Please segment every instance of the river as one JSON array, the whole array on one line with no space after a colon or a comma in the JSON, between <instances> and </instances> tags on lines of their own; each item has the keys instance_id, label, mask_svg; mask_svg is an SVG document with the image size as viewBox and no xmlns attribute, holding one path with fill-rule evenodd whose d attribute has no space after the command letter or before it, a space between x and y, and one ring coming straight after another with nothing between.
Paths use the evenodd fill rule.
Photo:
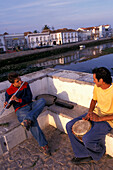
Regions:
<instances>
[{"instance_id":1,"label":"river","mask_svg":"<svg viewBox=\"0 0 113 170\"><path fill-rule=\"evenodd\" d=\"M59 69L76 71L83 72L91 73L93 68L98 67L106 67L110 70L112 77L113 75L113 54L110 54L102 56L102 50L113 47L113 42L108 42L110 43L102 44L97 46L93 46L77 50L71 51L66 52L61 54L50 56L52 57L47 57L40 59L36 59L32 61L25 62L25 66L24 63L8 65L4 67L1 67L0 77L0 81L2 81L7 80L7 76L10 70L11 71L18 71L20 75L26 74L31 72L47 68L52 68ZM96 56L100 55L101 54L100 58Z\"/></svg>"},{"instance_id":2,"label":"river","mask_svg":"<svg viewBox=\"0 0 113 170\"><path fill-rule=\"evenodd\" d=\"M96 46L80 49L81 50L72 51L62 54L58 56L54 56L47 59L49 60L46 59L46 61L36 63L36 64L32 66L34 66L48 68L48 67L52 67L56 69L60 69L76 71L91 73L93 68L98 67L107 67L110 71L113 77L113 54L109 54L104 56L101 56L97 58L93 58L92 60L92 57L96 57L95 56L102 53L102 49L103 50L107 48L113 47L113 42L109 42L111 43L108 43ZM86 60L88 61L83 61Z\"/></svg>"}]
</instances>

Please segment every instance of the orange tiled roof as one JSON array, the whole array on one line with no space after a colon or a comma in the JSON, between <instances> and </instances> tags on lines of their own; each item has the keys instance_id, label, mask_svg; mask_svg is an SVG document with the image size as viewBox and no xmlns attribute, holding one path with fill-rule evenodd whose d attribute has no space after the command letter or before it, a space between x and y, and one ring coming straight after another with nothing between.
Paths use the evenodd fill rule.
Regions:
<instances>
[{"instance_id":1,"label":"orange tiled roof","mask_svg":"<svg viewBox=\"0 0 113 170\"><path fill-rule=\"evenodd\" d=\"M28 36L26 35L33 33L29 31L30 32L24 32L24 36Z\"/></svg>"},{"instance_id":2,"label":"orange tiled roof","mask_svg":"<svg viewBox=\"0 0 113 170\"><path fill-rule=\"evenodd\" d=\"M63 32L73 32L77 31L73 29L61 28L63 29L58 29L53 31L49 31L52 33Z\"/></svg>"}]
</instances>

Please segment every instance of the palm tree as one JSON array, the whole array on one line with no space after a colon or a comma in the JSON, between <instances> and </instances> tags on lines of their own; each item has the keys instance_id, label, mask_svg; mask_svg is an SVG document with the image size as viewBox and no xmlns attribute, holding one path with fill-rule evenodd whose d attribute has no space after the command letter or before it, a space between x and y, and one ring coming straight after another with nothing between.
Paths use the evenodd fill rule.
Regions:
<instances>
[{"instance_id":1,"label":"palm tree","mask_svg":"<svg viewBox=\"0 0 113 170\"><path fill-rule=\"evenodd\" d=\"M47 25L45 25L42 30L50 29L51 28Z\"/></svg>"}]
</instances>

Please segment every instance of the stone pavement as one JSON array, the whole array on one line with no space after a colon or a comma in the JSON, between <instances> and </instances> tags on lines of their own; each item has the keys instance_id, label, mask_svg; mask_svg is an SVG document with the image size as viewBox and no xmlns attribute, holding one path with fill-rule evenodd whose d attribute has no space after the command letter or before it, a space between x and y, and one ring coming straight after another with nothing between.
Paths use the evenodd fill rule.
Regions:
<instances>
[{"instance_id":1,"label":"stone pavement","mask_svg":"<svg viewBox=\"0 0 113 170\"><path fill-rule=\"evenodd\" d=\"M79 170L98 170L102 169L107 170L112 170L113 168L113 158L107 155L103 156L103 157L100 161L92 163L85 164L79 165L74 165L71 161L71 160L74 156L69 139L67 134L64 133L60 131L52 126L48 126L47 128L42 131L44 132L47 139L50 147L51 147L52 156L49 157L44 155L39 151L39 147L35 139L33 138L28 139L14 148L8 153L3 156L0 157L0 170L30 170Z\"/></svg>"}]
</instances>

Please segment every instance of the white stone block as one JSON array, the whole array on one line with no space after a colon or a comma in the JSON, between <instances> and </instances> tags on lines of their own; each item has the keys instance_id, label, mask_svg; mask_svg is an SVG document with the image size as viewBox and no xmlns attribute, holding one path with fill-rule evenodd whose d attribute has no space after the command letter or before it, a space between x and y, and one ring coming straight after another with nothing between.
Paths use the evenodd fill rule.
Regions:
<instances>
[{"instance_id":1,"label":"white stone block","mask_svg":"<svg viewBox=\"0 0 113 170\"><path fill-rule=\"evenodd\" d=\"M50 111L49 112L49 124L55 127L56 128L57 128L62 131L66 133L67 133L66 126L66 125L71 119L66 117L62 115L56 114Z\"/></svg>"},{"instance_id":2,"label":"white stone block","mask_svg":"<svg viewBox=\"0 0 113 170\"><path fill-rule=\"evenodd\" d=\"M106 154L107 154L113 157L113 136L110 136L109 134L107 135L106 136L106 141L105 139L106 143Z\"/></svg>"},{"instance_id":3,"label":"white stone block","mask_svg":"<svg viewBox=\"0 0 113 170\"><path fill-rule=\"evenodd\" d=\"M5 139L7 150L8 150L14 147L25 140L26 138L26 136L24 128L21 126L19 126L17 127L11 131L4 135L4 139Z\"/></svg>"},{"instance_id":4,"label":"white stone block","mask_svg":"<svg viewBox=\"0 0 113 170\"><path fill-rule=\"evenodd\" d=\"M43 112L39 115L39 116L37 120L41 129L42 129L46 128L49 124L48 110L47 110Z\"/></svg>"}]
</instances>

